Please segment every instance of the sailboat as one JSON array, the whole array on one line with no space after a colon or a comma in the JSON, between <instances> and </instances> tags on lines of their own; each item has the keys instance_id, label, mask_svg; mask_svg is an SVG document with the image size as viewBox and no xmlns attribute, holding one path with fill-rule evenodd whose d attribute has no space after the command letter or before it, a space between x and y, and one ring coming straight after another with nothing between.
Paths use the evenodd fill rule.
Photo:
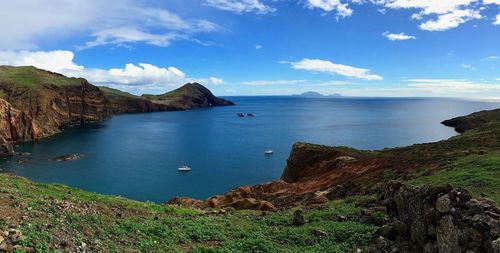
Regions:
<instances>
[{"instance_id":1,"label":"sailboat","mask_svg":"<svg viewBox=\"0 0 500 253\"><path fill-rule=\"evenodd\" d=\"M191 167L190 167L183 162L182 164L178 169L178 171L183 172L187 172L191 171Z\"/></svg>"},{"instance_id":2,"label":"sailboat","mask_svg":"<svg viewBox=\"0 0 500 253\"><path fill-rule=\"evenodd\" d=\"M264 154L268 155L273 154L274 151L272 149L268 148L268 149L264 151Z\"/></svg>"}]
</instances>

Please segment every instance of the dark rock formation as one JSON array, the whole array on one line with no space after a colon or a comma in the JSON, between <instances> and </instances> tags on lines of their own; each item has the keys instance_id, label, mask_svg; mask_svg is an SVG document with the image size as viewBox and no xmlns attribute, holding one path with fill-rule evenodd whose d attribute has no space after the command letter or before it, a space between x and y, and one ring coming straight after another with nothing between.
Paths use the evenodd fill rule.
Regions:
<instances>
[{"instance_id":1,"label":"dark rock formation","mask_svg":"<svg viewBox=\"0 0 500 253\"><path fill-rule=\"evenodd\" d=\"M449 186L433 187L411 187L395 181L377 185L378 197L377 202L385 206L387 211L386 224L378 230L373 252L438 252L442 253L479 252L499 252L498 241L500 234L500 208L493 201L485 199L472 199L469 193L464 189Z\"/></svg>"},{"instance_id":2,"label":"dark rock formation","mask_svg":"<svg viewBox=\"0 0 500 253\"><path fill-rule=\"evenodd\" d=\"M54 161L72 161L77 160L81 158L81 155L79 154L71 154L67 155L64 155L52 158L51 160Z\"/></svg>"},{"instance_id":3,"label":"dark rock formation","mask_svg":"<svg viewBox=\"0 0 500 253\"><path fill-rule=\"evenodd\" d=\"M234 103L230 101L220 98L214 96L207 88L202 85L198 83L189 83L175 90L166 93L161 95L150 95L146 94L142 96L148 99L157 104L161 104L170 106L179 110L184 110L188 109L216 106L221 106L234 105Z\"/></svg>"}]
</instances>

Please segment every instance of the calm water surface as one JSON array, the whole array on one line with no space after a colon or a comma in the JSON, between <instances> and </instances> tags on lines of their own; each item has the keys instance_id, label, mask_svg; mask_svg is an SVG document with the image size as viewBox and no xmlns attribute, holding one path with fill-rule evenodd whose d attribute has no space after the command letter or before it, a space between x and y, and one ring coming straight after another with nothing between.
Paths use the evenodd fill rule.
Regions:
<instances>
[{"instance_id":1,"label":"calm water surface","mask_svg":"<svg viewBox=\"0 0 500 253\"><path fill-rule=\"evenodd\" d=\"M119 195L139 200L162 202L174 196L186 196L202 198L221 193L240 185L260 183L280 178L293 142L302 141L330 145L345 145L363 149L378 149L441 140L456 134L452 129L439 124L442 120L480 110L498 108L500 103L496 102L443 99L395 98L340 98L322 99L283 97L230 97L238 106L194 110L190 111L118 115L106 121L68 130L56 136L34 143L22 143L17 151L32 153L25 157L14 157L0 163L3 170L40 182L61 183L98 193ZM67 162L54 162L50 158L73 153L84 154L80 160ZM189 173L179 173L177 169L183 160L194 169ZM255 113L255 118L238 118L236 112ZM262 154L269 146L276 152L269 157ZM28 162L24 164L16 163L19 158L28 158Z\"/></svg>"}]
</instances>

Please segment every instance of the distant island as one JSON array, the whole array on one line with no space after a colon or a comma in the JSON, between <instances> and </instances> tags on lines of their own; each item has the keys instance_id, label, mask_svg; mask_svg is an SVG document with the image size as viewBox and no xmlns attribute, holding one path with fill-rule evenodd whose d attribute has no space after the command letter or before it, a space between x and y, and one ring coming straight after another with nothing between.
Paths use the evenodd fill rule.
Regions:
<instances>
[{"instance_id":1,"label":"distant island","mask_svg":"<svg viewBox=\"0 0 500 253\"><path fill-rule=\"evenodd\" d=\"M300 94L293 94L292 96L296 97L313 98L324 98L339 97L343 97L342 95L337 93L328 95L325 95L318 92L312 91L308 91Z\"/></svg>"}]
</instances>

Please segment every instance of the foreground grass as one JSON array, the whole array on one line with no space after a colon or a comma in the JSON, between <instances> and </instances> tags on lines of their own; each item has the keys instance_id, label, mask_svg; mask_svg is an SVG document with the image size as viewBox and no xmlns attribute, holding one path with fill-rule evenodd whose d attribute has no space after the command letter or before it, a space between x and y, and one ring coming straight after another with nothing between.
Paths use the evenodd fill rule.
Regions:
<instances>
[{"instance_id":1,"label":"foreground grass","mask_svg":"<svg viewBox=\"0 0 500 253\"><path fill-rule=\"evenodd\" d=\"M98 251L123 252L351 252L364 247L369 243L377 227L370 224L363 224L356 221L361 212L355 204L364 198L359 197L336 201L304 210L304 214L308 222L303 226L291 226L290 222L294 209L265 215L259 212L229 210L225 213L203 211L135 201L117 197L99 195L59 185L37 184L22 178L0 174L0 200L9 200L8 206L0 206L2 211L11 213L0 218L0 229L5 229L8 225L19 221L18 227L22 232L21 244L34 248L39 252L52 252L65 249L71 251L82 249L93 252ZM346 221L336 221L339 216L347 217Z\"/></svg>"},{"instance_id":2,"label":"foreground grass","mask_svg":"<svg viewBox=\"0 0 500 253\"><path fill-rule=\"evenodd\" d=\"M442 170L433 173L429 175L415 175L409 182L415 185L422 185L426 184L435 185L451 184L455 186L463 187L470 191L473 195L478 196L485 195L500 204L500 154L496 153L492 154L477 155L470 155L459 158L447 166Z\"/></svg>"}]
</instances>

